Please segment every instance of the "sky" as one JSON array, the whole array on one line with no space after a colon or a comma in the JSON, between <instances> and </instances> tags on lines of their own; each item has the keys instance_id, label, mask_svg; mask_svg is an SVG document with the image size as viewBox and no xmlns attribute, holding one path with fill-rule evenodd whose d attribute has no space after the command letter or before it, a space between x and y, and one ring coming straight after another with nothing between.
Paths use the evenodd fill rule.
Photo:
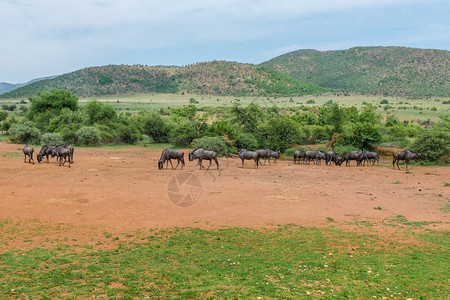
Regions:
<instances>
[{"instance_id":1,"label":"sky","mask_svg":"<svg viewBox=\"0 0 450 300\"><path fill-rule=\"evenodd\" d=\"M113 64L168 65L182 66L206 61L219 60L258 64L280 55L299 49L340 50L358 46L401 46L428 49L450 50L450 0L238 0L26 0L0 0L0 82L21 83L37 78L67 73L88 67Z\"/></svg>"}]
</instances>

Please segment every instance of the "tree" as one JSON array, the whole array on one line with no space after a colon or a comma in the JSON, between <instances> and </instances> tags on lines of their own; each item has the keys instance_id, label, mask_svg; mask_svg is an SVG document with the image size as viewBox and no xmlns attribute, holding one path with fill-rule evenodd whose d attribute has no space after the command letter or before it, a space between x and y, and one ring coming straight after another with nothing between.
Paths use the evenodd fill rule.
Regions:
<instances>
[{"instance_id":1,"label":"tree","mask_svg":"<svg viewBox=\"0 0 450 300\"><path fill-rule=\"evenodd\" d=\"M59 111L64 108L68 108L73 111L78 110L78 97L74 94L72 94L69 90L65 90L51 89L53 90L38 92L37 96L29 98L31 105L29 111L29 116L32 117L36 114L45 113L52 110Z\"/></svg>"},{"instance_id":2,"label":"tree","mask_svg":"<svg viewBox=\"0 0 450 300\"><path fill-rule=\"evenodd\" d=\"M298 124L292 120L287 116L274 116L268 120L267 124L260 127L258 131L262 132L261 144L272 149L277 150L283 151L288 148L295 144L299 143L301 139L301 132Z\"/></svg>"},{"instance_id":3,"label":"tree","mask_svg":"<svg viewBox=\"0 0 450 300\"><path fill-rule=\"evenodd\" d=\"M29 109L26 115L26 118L35 123L38 128L44 131L52 118L58 116L64 108L74 111L78 110L78 97L67 90L62 90L52 89L54 90L40 92L35 96L29 98L31 104Z\"/></svg>"},{"instance_id":4,"label":"tree","mask_svg":"<svg viewBox=\"0 0 450 300\"><path fill-rule=\"evenodd\" d=\"M171 129L168 120L164 119L159 113L155 112L151 112L144 116L142 120L142 132L147 135L151 137L155 142L160 143L167 143L169 140L170 131Z\"/></svg>"},{"instance_id":5,"label":"tree","mask_svg":"<svg viewBox=\"0 0 450 300\"><path fill-rule=\"evenodd\" d=\"M0 111L0 122L5 121L9 114L7 111Z\"/></svg>"},{"instance_id":6,"label":"tree","mask_svg":"<svg viewBox=\"0 0 450 300\"><path fill-rule=\"evenodd\" d=\"M87 103L84 108L87 114L88 118L88 125L101 124L107 124L113 121L117 118L117 111L112 105L108 104L104 104L96 100L92 100Z\"/></svg>"},{"instance_id":7,"label":"tree","mask_svg":"<svg viewBox=\"0 0 450 300\"><path fill-rule=\"evenodd\" d=\"M357 122L352 125L353 135L353 140L352 144L360 149L364 149L366 150L375 148L373 147L380 142L382 138L379 125L375 125L368 122Z\"/></svg>"}]
</instances>

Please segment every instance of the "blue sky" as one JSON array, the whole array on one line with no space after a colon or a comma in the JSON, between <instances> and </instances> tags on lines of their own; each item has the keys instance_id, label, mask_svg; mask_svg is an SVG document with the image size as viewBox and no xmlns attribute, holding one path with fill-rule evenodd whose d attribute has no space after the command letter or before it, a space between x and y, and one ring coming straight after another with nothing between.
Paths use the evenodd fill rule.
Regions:
<instances>
[{"instance_id":1,"label":"blue sky","mask_svg":"<svg viewBox=\"0 0 450 300\"><path fill-rule=\"evenodd\" d=\"M450 50L450 1L446 0L291 0L163 0L76 0L0 0L0 82L19 83L46 76L63 74L87 67L113 64L184 65L213 60L224 60L257 64L282 54L299 49L336 50L360 46L399 46Z\"/></svg>"}]
</instances>

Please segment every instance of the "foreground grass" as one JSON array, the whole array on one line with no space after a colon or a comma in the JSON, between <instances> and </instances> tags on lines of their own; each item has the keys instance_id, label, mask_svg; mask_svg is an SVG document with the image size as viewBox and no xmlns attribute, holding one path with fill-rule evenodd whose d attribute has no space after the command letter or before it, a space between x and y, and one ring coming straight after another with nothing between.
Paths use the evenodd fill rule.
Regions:
<instances>
[{"instance_id":1,"label":"foreground grass","mask_svg":"<svg viewBox=\"0 0 450 300\"><path fill-rule=\"evenodd\" d=\"M135 241L121 242L122 238L105 232L101 237L118 243L113 250L98 250L93 247L72 245L61 243L54 247L14 248L0 254L0 295L13 298L84 298L95 296L138 298L206 298L210 297L227 298L271 298L296 299L311 296L330 298L368 299L373 297L438 299L450 293L448 282L448 254L449 238L447 234L432 232L414 236L414 243L408 235L401 239L383 238L376 235L365 235L333 229L304 228L292 225L271 229L258 230L241 228L231 228L216 230L207 230L188 228L159 231L137 232L125 235ZM11 238L12 231L22 234L21 228L14 229L15 224L2 222L0 228L3 233L2 240ZM36 231L40 234L44 225L38 223Z\"/></svg>"}]
</instances>

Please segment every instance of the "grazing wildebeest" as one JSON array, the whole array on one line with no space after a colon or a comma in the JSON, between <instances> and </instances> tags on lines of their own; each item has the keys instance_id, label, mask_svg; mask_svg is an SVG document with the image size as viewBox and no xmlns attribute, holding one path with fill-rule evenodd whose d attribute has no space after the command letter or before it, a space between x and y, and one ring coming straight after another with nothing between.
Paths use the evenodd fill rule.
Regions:
<instances>
[{"instance_id":1,"label":"grazing wildebeest","mask_svg":"<svg viewBox=\"0 0 450 300\"><path fill-rule=\"evenodd\" d=\"M217 158L217 154L215 151L207 150L203 149L205 148L198 148L188 153L190 154L189 155L189 161L193 161L194 159L198 159L198 164L200 165L200 169L203 168L202 164L202 160L209 160L209 165L207 169L209 170L213 159L216 163L217 167L218 170L219 168L219 164Z\"/></svg>"},{"instance_id":2,"label":"grazing wildebeest","mask_svg":"<svg viewBox=\"0 0 450 300\"><path fill-rule=\"evenodd\" d=\"M317 153L317 151L306 151L305 154L305 159L307 160L307 164L310 164L310 161L313 160L315 164L316 163Z\"/></svg>"},{"instance_id":3,"label":"grazing wildebeest","mask_svg":"<svg viewBox=\"0 0 450 300\"><path fill-rule=\"evenodd\" d=\"M377 160L379 166L379 156L377 152L370 152L366 151L362 153L361 154L358 158L357 161L358 166L359 164L360 166L362 161L363 165L364 166L367 160L367 165L369 165L370 160L373 160L372 166L374 165Z\"/></svg>"},{"instance_id":4,"label":"grazing wildebeest","mask_svg":"<svg viewBox=\"0 0 450 300\"><path fill-rule=\"evenodd\" d=\"M35 149L29 146L30 145L25 145L23 149L24 157L24 163L26 163L26 158L28 155L29 159L28 163L30 163L34 164L33 154L34 150Z\"/></svg>"},{"instance_id":5,"label":"grazing wildebeest","mask_svg":"<svg viewBox=\"0 0 450 300\"><path fill-rule=\"evenodd\" d=\"M164 162L166 162L166 170L168 166L169 161L173 170L174 169L171 160L176 158L178 162L175 168L176 169L180 163L181 161L182 165L181 169L182 167L182 170L185 164L184 159L184 153L183 151L171 149L168 148L164 150L163 151L160 158L158 162L158 167L159 169L163 169Z\"/></svg>"},{"instance_id":6,"label":"grazing wildebeest","mask_svg":"<svg viewBox=\"0 0 450 300\"><path fill-rule=\"evenodd\" d=\"M46 156L47 160L47 164L49 161L49 154L50 156L54 148L56 148L56 146L54 146L44 145L41 149L38 155L37 156L38 163L40 163L42 160L43 156Z\"/></svg>"},{"instance_id":7,"label":"grazing wildebeest","mask_svg":"<svg viewBox=\"0 0 450 300\"><path fill-rule=\"evenodd\" d=\"M326 165L330 165L331 166L334 161L335 164L336 166L336 161L337 161L339 157L338 158L338 154L333 151L329 151L325 153L326 157Z\"/></svg>"},{"instance_id":8,"label":"grazing wildebeest","mask_svg":"<svg viewBox=\"0 0 450 300\"><path fill-rule=\"evenodd\" d=\"M70 169L71 161L71 150L63 145L58 145L52 150L51 154L52 158L56 156L59 161L59 166L64 165L67 160L69 163L69 167ZM63 161L64 158L64 163Z\"/></svg>"},{"instance_id":9,"label":"grazing wildebeest","mask_svg":"<svg viewBox=\"0 0 450 300\"><path fill-rule=\"evenodd\" d=\"M306 152L303 150L297 150L296 152L295 150L294 157L294 163L296 163L298 161L303 160L304 163L306 163L305 159L306 157Z\"/></svg>"},{"instance_id":10,"label":"grazing wildebeest","mask_svg":"<svg viewBox=\"0 0 450 300\"><path fill-rule=\"evenodd\" d=\"M345 152L342 156L342 160L346 162L346 166L350 166L350 161L353 160L357 161L358 158L362 152L361 150L355 150L357 151Z\"/></svg>"},{"instance_id":11,"label":"grazing wildebeest","mask_svg":"<svg viewBox=\"0 0 450 300\"><path fill-rule=\"evenodd\" d=\"M322 151L316 151L316 163L317 165L321 165L321 161L322 159L326 161L326 153Z\"/></svg>"},{"instance_id":12,"label":"grazing wildebeest","mask_svg":"<svg viewBox=\"0 0 450 300\"><path fill-rule=\"evenodd\" d=\"M249 160L253 159L255 162L255 168L259 168L258 167L260 156L260 154L256 152L245 150L247 149L241 148L239 151L239 156L242 161L242 167L244 167L244 160Z\"/></svg>"},{"instance_id":13,"label":"grazing wildebeest","mask_svg":"<svg viewBox=\"0 0 450 300\"><path fill-rule=\"evenodd\" d=\"M264 165L268 159L269 161L269 166L270 164L270 158L272 157L276 159L279 159L280 155L280 152L278 151L273 151L272 149L268 148L265 149L261 149L254 151L260 154L260 158L264 158ZM259 163L262 165L262 164L260 161Z\"/></svg>"},{"instance_id":14,"label":"grazing wildebeest","mask_svg":"<svg viewBox=\"0 0 450 300\"><path fill-rule=\"evenodd\" d=\"M414 151L410 150L404 150L406 151L401 151L394 153L393 158L393 163L392 161L393 167L394 170L395 168L395 162L396 164L398 169L400 170L399 166L399 162L400 160L404 160L406 165L406 171L408 171L408 162L420 156L420 154Z\"/></svg>"}]
</instances>

